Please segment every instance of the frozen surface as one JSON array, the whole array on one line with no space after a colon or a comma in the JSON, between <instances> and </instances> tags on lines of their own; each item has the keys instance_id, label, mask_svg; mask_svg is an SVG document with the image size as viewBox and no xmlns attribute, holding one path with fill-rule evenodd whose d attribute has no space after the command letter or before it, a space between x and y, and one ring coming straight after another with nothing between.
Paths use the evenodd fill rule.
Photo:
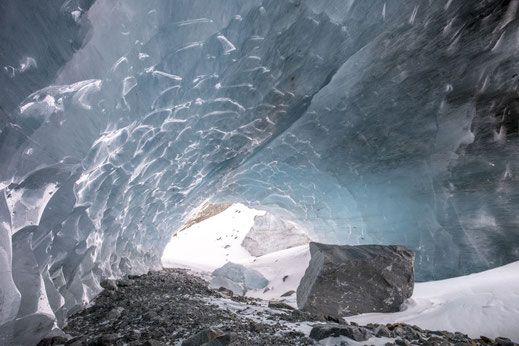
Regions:
<instances>
[{"instance_id":1,"label":"frozen surface","mask_svg":"<svg viewBox=\"0 0 519 346\"><path fill-rule=\"evenodd\" d=\"M2 1L0 9L0 263L1 336L21 335L54 317L61 325L66 316L100 292L99 280L161 267L160 257L169 238L203 203L242 202L305 228L311 236L324 242L350 244L402 244L417 251L416 276L419 280L441 279L496 267L519 259L518 173L519 167L518 39L518 1L323 0L245 0L55 1L50 5L29 1Z\"/></svg>"},{"instance_id":2,"label":"frozen surface","mask_svg":"<svg viewBox=\"0 0 519 346\"><path fill-rule=\"evenodd\" d=\"M240 284L245 290L254 289L261 289L265 288L268 284L268 282L262 274L257 270L248 268L240 264L229 262L228 261L225 265L213 271L212 275L214 279L222 278L230 280L234 283ZM220 286L216 285L215 287L217 288ZM213 284L213 281L210 283Z\"/></svg>"},{"instance_id":3,"label":"frozen surface","mask_svg":"<svg viewBox=\"0 0 519 346\"><path fill-rule=\"evenodd\" d=\"M306 232L298 228L298 226L291 222L288 222L277 216L270 213L265 213L265 215L255 217L253 226L247 234L242 243L243 247L254 256L262 256L274 252L301 245L308 244L311 240Z\"/></svg>"}]
</instances>

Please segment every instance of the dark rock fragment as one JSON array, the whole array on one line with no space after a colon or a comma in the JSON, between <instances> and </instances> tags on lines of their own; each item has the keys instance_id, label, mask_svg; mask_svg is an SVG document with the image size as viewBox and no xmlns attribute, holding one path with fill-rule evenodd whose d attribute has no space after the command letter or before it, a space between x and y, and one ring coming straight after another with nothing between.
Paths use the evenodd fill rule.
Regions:
<instances>
[{"instance_id":1,"label":"dark rock fragment","mask_svg":"<svg viewBox=\"0 0 519 346\"><path fill-rule=\"evenodd\" d=\"M374 333L376 337L391 337L391 332L386 326L380 325L374 329Z\"/></svg>"},{"instance_id":2,"label":"dark rock fragment","mask_svg":"<svg viewBox=\"0 0 519 346\"><path fill-rule=\"evenodd\" d=\"M149 311L143 315L143 318L146 320L153 320L158 317L158 314L154 311Z\"/></svg>"},{"instance_id":3,"label":"dark rock fragment","mask_svg":"<svg viewBox=\"0 0 519 346\"><path fill-rule=\"evenodd\" d=\"M87 337L83 335L79 336L78 336L71 339L66 342L65 345L70 346L82 346L87 345Z\"/></svg>"},{"instance_id":4,"label":"dark rock fragment","mask_svg":"<svg viewBox=\"0 0 519 346\"><path fill-rule=\"evenodd\" d=\"M148 339L150 340L146 340L142 345L143 346L167 346L167 344L160 341L159 341L152 339Z\"/></svg>"},{"instance_id":5,"label":"dark rock fragment","mask_svg":"<svg viewBox=\"0 0 519 346\"><path fill-rule=\"evenodd\" d=\"M227 288L223 287L219 287L218 289L218 293L219 292L230 297L232 297L234 295L233 291Z\"/></svg>"},{"instance_id":6,"label":"dark rock fragment","mask_svg":"<svg viewBox=\"0 0 519 346\"><path fill-rule=\"evenodd\" d=\"M269 300L268 305L269 308L280 309L294 310L295 309L291 306L285 303L278 301L270 301Z\"/></svg>"},{"instance_id":7,"label":"dark rock fragment","mask_svg":"<svg viewBox=\"0 0 519 346\"><path fill-rule=\"evenodd\" d=\"M333 325L329 324L327 325L318 325L313 327L310 333L310 338L317 340L321 340L330 337L334 337L345 336L359 342L368 340L371 336L368 329L362 327L343 325Z\"/></svg>"},{"instance_id":8,"label":"dark rock fragment","mask_svg":"<svg viewBox=\"0 0 519 346\"><path fill-rule=\"evenodd\" d=\"M490 344L494 344L494 340L488 337L484 336L480 336L480 339L484 341L485 343Z\"/></svg>"},{"instance_id":9,"label":"dark rock fragment","mask_svg":"<svg viewBox=\"0 0 519 346\"><path fill-rule=\"evenodd\" d=\"M281 295L281 297L287 297L292 295L296 293L294 290L289 290L291 291L288 291Z\"/></svg>"},{"instance_id":10,"label":"dark rock fragment","mask_svg":"<svg viewBox=\"0 0 519 346\"><path fill-rule=\"evenodd\" d=\"M116 319L120 317L122 313L125 309L121 307L117 307L109 311L107 315L106 314L107 319L111 320L112 319Z\"/></svg>"},{"instance_id":11,"label":"dark rock fragment","mask_svg":"<svg viewBox=\"0 0 519 346\"><path fill-rule=\"evenodd\" d=\"M105 335L101 335L97 340L97 345L101 346L105 346L114 345L120 340L120 336L117 334L103 334Z\"/></svg>"},{"instance_id":12,"label":"dark rock fragment","mask_svg":"<svg viewBox=\"0 0 519 346\"><path fill-rule=\"evenodd\" d=\"M66 343L68 341L66 337L62 336L51 336L53 337L48 337L41 340L37 345L38 346L47 346L62 345Z\"/></svg>"},{"instance_id":13,"label":"dark rock fragment","mask_svg":"<svg viewBox=\"0 0 519 346\"><path fill-rule=\"evenodd\" d=\"M250 321L249 324L249 329L251 332L255 332L258 333L264 331L265 328L264 325L257 323L253 321Z\"/></svg>"},{"instance_id":14,"label":"dark rock fragment","mask_svg":"<svg viewBox=\"0 0 519 346\"><path fill-rule=\"evenodd\" d=\"M117 286L115 281L116 280L106 279L100 282L100 286L105 289L110 290L112 291L117 290Z\"/></svg>"},{"instance_id":15,"label":"dark rock fragment","mask_svg":"<svg viewBox=\"0 0 519 346\"><path fill-rule=\"evenodd\" d=\"M508 338L501 337L497 337L495 340L495 344L493 345L502 346L512 346L517 345Z\"/></svg>"},{"instance_id":16,"label":"dark rock fragment","mask_svg":"<svg viewBox=\"0 0 519 346\"><path fill-rule=\"evenodd\" d=\"M138 340L140 339L142 334L141 331L137 329L134 329L129 332L128 337L129 340Z\"/></svg>"},{"instance_id":17,"label":"dark rock fragment","mask_svg":"<svg viewBox=\"0 0 519 346\"><path fill-rule=\"evenodd\" d=\"M209 342L220 336L224 334L220 329L216 328L210 328L201 331L183 341L182 346L199 346Z\"/></svg>"},{"instance_id":18,"label":"dark rock fragment","mask_svg":"<svg viewBox=\"0 0 519 346\"><path fill-rule=\"evenodd\" d=\"M398 339L394 342L398 345L403 346L411 346L411 344L408 340L404 339Z\"/></svg>"},{"instance_id":19,"label":"dark rock fragment","mask_svg":"<svg viewBox=\"0 0 519 346\"><path fill-rule=\"evenodd\" d=\"M116 281L116 285L119 287L126 287L130 286L134 284L134 281L129 279L121 279Z\"/></svg>"},{"instance_id":20,"label":"dark rock fragment","mask_svg":"<svg viewBox=\"0 0 519 346\"><path fill-rule=\"evenodd\" d=\"M211 341L207 343L203 344L203 346L226 346L232 343L235 339L235 334L231 333L226 333L224 334L219 336L215 338Z\"/></svg>"},{"instance_id":21,"label":"dark rock fragment","mask_svg":"<svg viewBox=\"0 0 519 346\"><path fill-rule=\"evenodd\" d=\"M328 315L322 315L320 319L324 321L332 322L340 324L347 324L345 320L341 317L332 316ZM350 325L359 326L353 322Z\"/></svg>"}]
</instances>

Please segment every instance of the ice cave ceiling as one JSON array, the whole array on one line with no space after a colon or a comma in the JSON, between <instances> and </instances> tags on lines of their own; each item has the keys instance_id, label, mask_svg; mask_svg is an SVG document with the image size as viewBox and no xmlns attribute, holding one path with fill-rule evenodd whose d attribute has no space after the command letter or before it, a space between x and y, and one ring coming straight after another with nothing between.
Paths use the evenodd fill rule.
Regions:
<instances>
[{"instance_id":1,"label":"ice cave ceiling","mask_svg":"<svg viewBox=\"0 0 519 346\"><path fill-rule=\"evenodd\" d=\"M518 0L441 1L379 0L122 0L13 1L0 2L0 260L1 323L45 316L59 321L99 291L99 279L159 267L162 251L172 233L182 226L192 212L205 202L242 202L296 222L323 242L347 244L403 244L417 252L416 273L419 280L444 278L493 267L519 259L519 187L518 183L519 159L519 33Z\"/></svg>"}]
</instances>

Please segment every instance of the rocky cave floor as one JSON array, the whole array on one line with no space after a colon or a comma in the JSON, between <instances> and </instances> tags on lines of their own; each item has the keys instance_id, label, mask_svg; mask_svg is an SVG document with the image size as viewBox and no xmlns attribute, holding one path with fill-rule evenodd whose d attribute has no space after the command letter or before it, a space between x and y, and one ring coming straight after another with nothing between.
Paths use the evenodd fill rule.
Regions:
<instances>
[{"instance_id":1,"label":"rocky cave floor","mask_svg":"<svg viewBox=\"0 0 519 346\"><path fill-rule=\"evenodd\" d=\"M181 269L165 269L140 276L132 276L124 280L102 282L105 289L88 308L70 317L64 330L68 337L56 337L43 339L38 345L147 345L151 346L170 345L192 346L197 345L310 345L320 344L318 340L325 340L328 345L335 344L348 345L349 341L339 341L338 336L345 336L355 344L409 345L413 344L434 345L496 345L507 346L518 345L505 338L492 339L484 337L474 340L461 333L422 330L418 327L403 324L383 325L371 324L362 327L355 324L329 317L314 315L294 309L282 303L269 303L256 299L232 296L232 291L210 289L206 281Z\"/></svg>"}]
</instances>

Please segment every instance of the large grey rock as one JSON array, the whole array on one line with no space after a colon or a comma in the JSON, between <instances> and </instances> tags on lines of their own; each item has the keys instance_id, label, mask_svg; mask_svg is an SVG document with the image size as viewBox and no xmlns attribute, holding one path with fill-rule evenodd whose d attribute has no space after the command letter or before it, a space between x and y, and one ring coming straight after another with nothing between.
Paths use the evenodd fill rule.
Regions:
<instances>
[{"instance_id":1,"label":"large grey rock","mask_svg":"<svg viewBox=\"0 0 519 346\"><path fill-rule=\"evenodd\" d=\"M348 316L362 313L375 312L397 312L403 302L412 295L414 284L414 252L402 246L363 245L357 246L347 246L329 245L310 242L311 260L297 290L297 304L300 309L309 312L333 316Z\"/></svg>"}]
</instances>

